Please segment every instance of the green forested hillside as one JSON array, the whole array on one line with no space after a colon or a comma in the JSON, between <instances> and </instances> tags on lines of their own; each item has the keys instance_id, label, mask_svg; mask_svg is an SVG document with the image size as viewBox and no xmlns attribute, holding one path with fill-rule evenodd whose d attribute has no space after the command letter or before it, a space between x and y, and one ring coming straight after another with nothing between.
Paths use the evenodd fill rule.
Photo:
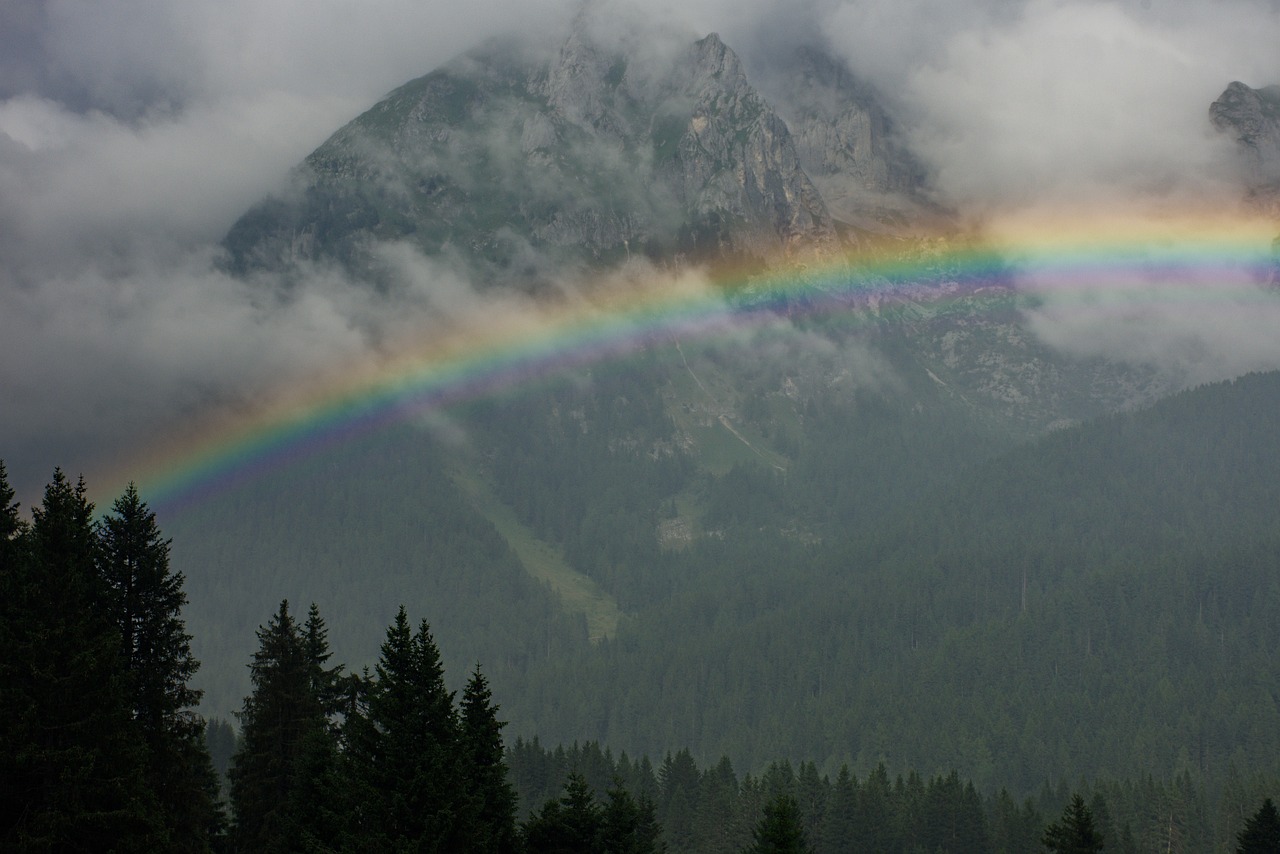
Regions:
<instances>
[{"instance_id":1,"label":"green forested hillside","mask_svg":"<svg viewBox=\"0 0 1280 854\"><path fill-rule=\"evenodd\" d=\"M331 658L328 625L313 604L304 624L289 615L287 601L258 631L239 739L211 725L218 761L194 741L204 723L180 708L200 699L184 682L197 669L179 611L187 600L153 516L132 487L96 527L84 492L58 472L30 526L19 518L0 465L6 621L17 751L9 763L27 780L79 763L101 771L17 789L2 833L15 841L96 833L100 839L189 839L193 851L221 843L223 822L212 801L215 766L230 789L231 840L255 850L294 838L303 849L367 850L418 837L455 850L610 851L625 837L636 851L732 851L770 834L819 851L1026 851L1078 832L1114 851L1230 851L1249 832L1269 833L1276 783L1272 663L1276 606L1273 462L1264 418L1280 394L1280 375L1253 375L1175 397L1147 412L1115 416L970 465L965 476L938 487L870 536L816 538L737 517L664 555L667 591L591 646L582 620L545 649L502 657L512 633L491 632L521 724L542 732L563 726L614 728L609 738L692 740L700 752L726 747L718 761L667 748L659 765L585 742L547 752L536 736L504 741L487 679L476 665L457 706L427 620L414 633L403 605L385 634L376 668L349 671ZM424 535L439 559L463 564L514 529L487 523L484 506L441 488L448 507L463 508L452 538ZM122 692L91 708L73 704L74 728L44 727L64 671L38 664L61 654L77 693L89 691L93 667ZM468 583L425 561L441 601L463 602ZM1064 558L1023 571L1014 597L993 592L1011 567L1028 567L1046 546ZM799 753L808 748L820 761L752 760L741 778L731 754ZM37 591L61 571L73 596L51 611ZM165 764L146 734L155 716L157 746L179 738L182 769ZM759 471L776 509L792 510L786 482ZM113 805L101 818L74 800L87 794ZM947 756L974 772L919 771ZM148 661L168 650L170 673L147 677ZM154 596L158 617L122 618ZM1081 483L1072 502L1047 498L1067 482ZM521 620L507 590L494 613ZM533 700L546 715L533 721L518 709ZM132 717L116 701L142 691ZM1182 513L1197 521L1182 527L1158 524ZM1182 451L1176 475L1163 472L1172 451Z\"/></svg>"},{"instance_id":2,"label":"green forested hillside","mask_svg":"<svg viewBox=\"0 0 1280 854\"><path fill-rule=\"evenodd\" d=\"M728 756L744 770L787 756L865 772L880 762L929 774L957 769L982 789L998 782L1025 793L1061 776L1194 773L1219 778L1229 767L1256 768L1280 748L1274 658L1280 607L1276 582L1279 377L1266 374L1187 392L1146 411L1112 416L1019 445L1022 425L1002 422L932 370L897 321L848 331L795 322L756 360L761 340L656 347L624 363L607 364L448 412L446 430L407 427L374 436L198 506L167 523L192 592L191 624L214 712L233 709L244 692L242 663L263 602L317 600L355 666L372 660L388 603L403 600L430 620L454 673L480 660L516 734L566 742L586 738L653 756L685 744L701 762ZM589 580L612 610L613 633L590 632L580 604L558 595L520 553Z\"/></svg>"},{"instance_id":3,"label":"green forested hillside","mask_svg":"<svg viewBox=\"0 0 1280 854\"><path fill-rule=\"evenodd\" d=\"M1215 774L1277 754L1276 623L1280 616L1276 512L1280 473L1274 426L1280 407L1280 375L1261 375L1185 393L1146 412L1113 416L979 463L873 526L809 542L749 518L672 556L674 589L661 606L644 611L615 642L571 662L580 690L564 728L644 751L677 742L756 764L781 745L834 762L941 770L957 766L982 785L998 778L1028 789L1057 775L1115 773L1126 767L1166 775L1182 770ZM786 507L794 475L773 486L774 499Z\"/></svg>"},{"instance_id":4,"label":"green forested hillside","mask_svg":"<svg viewBox=\"0 0 1280 854\"><path fill-rule=\"evenodd\" d=\"M254 629L265 621L269 602L287 598L316 602L329 616L333 636L351 651L351 663L358 668L375 660L382 630L399 602L430 615L455 673L464 673L468 663L483 661L487 672L504 683L529 670L531 659L563 654L569 647L587 642L583 616L565 612L551 592L526 573L513 552L488 520L475 511L450 477L440 451L426 432L409 427L352 442L341 455L321 457L259 482L251 493L231 491L208 499L167 521L174 543L174 562L186 571L191 602L188 620L197 656L206 663L198 680L207 693L204 709L210 713L229 717L248 689L244 664L252 650Z\"/></svg>"}]
</instances>

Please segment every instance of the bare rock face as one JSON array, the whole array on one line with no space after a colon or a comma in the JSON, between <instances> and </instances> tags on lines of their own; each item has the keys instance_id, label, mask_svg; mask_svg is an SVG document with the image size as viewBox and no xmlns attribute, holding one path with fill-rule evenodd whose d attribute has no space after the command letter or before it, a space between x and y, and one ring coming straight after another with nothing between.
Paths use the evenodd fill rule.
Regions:
<instances>
[{"instance_id":1,"label":"bare rock face","mask_svg":"<svg viewBox=\"0 0 1280 854\"><path fill-rule=\"evenodd\" d=\"M301 261L334 261L377 281L377 247L388 241L408 241L426 255L446 259L476 282L531 287L569 267L612 264L638 253L657 259L766 258L835 245L835 226L819 192L804 172L788 127L748 82L737 56L715 34L696 41L663 33L643 40L605 30L587 9L557 49L540 53L526 46L493 42L397 90L329 138L297 171L292 193L263 203L242 217L225 240L231 270L284 269Z\"/></svg>"},{"instance_id":2,"label":"bare rock face","mask_svg":"<svg viewBox=\"0 0 1280 854\"><path fill-rule=\"evenodd\" d=\"M791 130L802 167L821 193L835 219L854 228L877 232L898 232L905 226L936 219L944 213L931 203L925 191L927 179L926 167L909 151L901 132L874 90L855 78L843 62L815 48L803 45L765 73L761 86Z\"/></svg>"},{"instance_id":3,"label":"bare rock face","mask_svg":"<svg viewBox=\"0 0 1280 854\"><path fill-rule=\"evenodd\" d=\"M1229 84L1226 90L1209 108L1210 120L1217 130L1235 135L1247 185L1247 201L1254 207L1280 220L1280 86L1272 85L1257 90L1237 81ZM1272 287L1280 287L1280 236L1272 244L1272 267L1268 284Z\"/></svg>"},{"instance_id":4,"label":"bare rock face","mask_svg":"<svg viewBox=\"0 0 1280 854\"><path fill-rule=\"evenodd\" d=\"M1232 134L1236 139L1242 159L1251 200L1280 217L1280 85L1254 89L1238 81L1231 83L1209 109L1210 121L1219 131Z\"/></svg>"},{"instance_id":5,"label":"bare rock face","mask_svg":"<svg viewBox=\"0 0 1280 854\"><path fill-rule=\"evenodd\" d=\"M834 244L835 227L819 193L803 171L788 127L748 82L737 57L714 33L692 45L672 77L682 83L666 104L674 108L682 102L690 104L688 119L674 143L666 139L656 140L656 146L674 145L671 157L659 172L675 179L679 197L700 227L712 229L712 237L730 244L741 239L745 248L793 251L804 245ZM668 116L683 119L682 111L672 109Z\"/></svg>"},{"instance_id":6,"label":"bare rock face","mask_svg":"<svg viewBox=\"0 0 1280 854\"><path fill-rule=\"evenodd\" d=\"M1210 107L1210 118L1217 130L1234 132L1242 147L1254 154L1262 165L1273 166L1280 165L1280 85L1255 89L1237 81L1229 84L1225 91Z\"/></svg>"}]
</instances>

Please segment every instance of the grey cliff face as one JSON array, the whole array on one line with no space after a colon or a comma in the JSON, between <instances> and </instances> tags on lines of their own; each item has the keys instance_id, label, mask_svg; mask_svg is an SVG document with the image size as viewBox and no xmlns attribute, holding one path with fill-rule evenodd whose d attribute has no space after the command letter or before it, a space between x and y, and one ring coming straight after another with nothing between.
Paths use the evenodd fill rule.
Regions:
<instances>
[{"instance_id":1,"label":"grey cliff face","mask_svg":"<svg viewBox=\"0 0 1280 854\"><path fill-rule=\"evenodd\" d=\"M692 46L672 77L683 83L667 104L691 103L688 119L674 144L663 138L655 141L656 146L674 145L672 157L661 171L675 180L679 198L700 225L721 224L717 238L743 248L792 251L803 245L833 245L835 228L823 200L803 170L787 126L747 81L737 56L713 33Z\"/></svg>"},{"instance_id":2,"label":"grey cliff face","mask_svg":"<svg viewBox=\"0 0 1280 854\"><path fill-rule=\"evenodd\" d=\"M285 269L299 261L334 260L377 281L376 245L384 241L408 241L428 255L448 259L477 281L535 287L539 278L573 266L613 264L637 252L658 259L764 257L835 245L835 225L817 189L806 176L787 126L748 82L737 56L716 36L647 53L593 35L582 21L549 59L499 42L483 47L399 89L333 135L299 168L291 194L261 204L240 219L225 240L232 270Z\"/></svg>"},{"instance_id":3,"label":"grey cliff face","mask_svg":"<svg viewBox=\"0 0 1280 854\"><path fill-rule=\"evenodd\" d=\"M907 221L938 214L925 195L927 171L908 149L897 126L874 91L857 80L842 62L812 47L800 47L776 67L766 70L763 88L791 129L802 167L820 191L834 217L844 223L872 231L891 230Z\"/></svg>"},{"instance_id":4,"label":"grey cliff face","mask_svg":"<svg viewBox=\"0 0 1280 854\"><path fill-rule=\"evenodd\" d=\"M1210 120L1217 130L1234 135L1243 163L1247 188L1246 201L1256 208L1280 220L1280 86L1274 85L1255 89L1237 81L1231 83L1219 98L1209 107ZM1272 266L1268 283L1272 287L1280 287L1280 236L1272 244Z\"/></svg>"},{"instance_id":5,"label":"grey cliff face","mask_svg":"<svg viewBox=\"0 0 1280 854\"><path fill-rule=\"evenodd\" d=\"M1230 84L1223 93L1211 106L1209 112L1211 122L1219 131L1233 135L1237 141L1253 201L1280 215L1280 85L1254 89L1238 81Z\"/></svg>"},{"instance_id":6,"label":"grey cliff face","mask_svg":"<svg viewBox=\"0 0 1280 854\"><path fill-rule=\"evenodd\" d=\"M1210 107L1210 118L1218 130L1235 132L1240 145L1272 160L1280 153L1280 86L1271 86L1255 89L1237 81L1231 83L1223 93Z\"/></svg>"},{"instance_id":7,"label":"grey cliff face","mask_svg":"<svg viewBox=\"0 0 1280 854\"><path fill-rule=\"evenodd\" d=\"M568 273L599 271L641 255L664 265L690 260L743 263L829 250L866 238L903 251L946 258L937 241L908 239L921 221L947 225L947 214L929 203L925 173L874 92L859 84L842 63L808 49L762 72L763 90L750 81L738 56L715 34L696 40L593 21L588 9L560 43L541 50L505 42L491 42L396 90L333 135L298 168L292 190L245 213L225 239L229 268L240 273L276 271L286 293L310 263L337 263L363 285L395 291L402 253L386 254L386 243L407 243L434 262L457 269L470 284L538 293ZM938 269L923 294L911 285L887 290L877 281L865 307L879 333L902 336L898 347L960 401L1031 431L1143 399L1161 390L1164 379L1120 366L1063 359L1025 330L1013 286L994 280L972 295L961 273ZM1267 105L1242 89L1240 114L1252 141L1269 138ZM936 310L938 288L952 295L945 313Z\"/></svg>"}]
</instances>

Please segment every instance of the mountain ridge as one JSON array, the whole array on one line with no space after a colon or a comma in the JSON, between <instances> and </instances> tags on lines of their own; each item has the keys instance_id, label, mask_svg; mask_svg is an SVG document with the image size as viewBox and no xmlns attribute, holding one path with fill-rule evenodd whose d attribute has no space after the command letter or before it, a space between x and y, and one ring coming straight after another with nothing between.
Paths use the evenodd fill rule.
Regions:
<instances>
[{"instance_id":1,"label":"mountain ridge","mask_svg":"<svg viewBox=\"0 0 1280 854\"><path fill-rule=\"evenodd\" d=\"M787 128L747 82L736 55L714 34L685 46L668 68L655 72L590 42L579 28L563 43L554 61L540 64L514 57L504 44L490 44L400 88L332 136L305 161L293 198L271 200L251 211L232 228L225 243L233 270L282 269L295 260L330 256L349 263L360 255L360 241L408 239L427 255L454 253L483 280L528 281L521 264L547 264L546 276L584 256L595 264L620 260L633 251L656 259L674 251L709 257L740 251L776 253L834 241L834 227L819 195L801 171Z\"/></svg>"},{"instance_id":2,"label":"mountain ridge","mask_svg":"<svg viewBox=\"0 0 1280 854\"><path fill-rule=\"evenodd\" d=\"M1253 513L1223 536L1181 518L1228 519L1243 474L1214 456L1227 429L1200 422L1183 442L1165 410L1136 412L1188 382L1161 366L1067 356L1037 338L1026 320L1036 298L1018 291L1015 272L995 262L976 284L956 264L967 239L931 201L927 173L872 93L832 59L808 53L756 86L719 36L669 38L641 47L587 15L554 48L527 51L494 41L395 90L315 150L298 173L296 194L255 208L227 236L228 263L250 278L304 288L306 268L330 263L394 301L394 272L378 266L380 246L399 243L477 287L533 293L641 258L658 270L735 263L742 287L725 299L750 298L757 271L783 259L803 278L803 252L832 253L868 242L929 272L921 285L868 278L868 294L845 312L810 312L781 300L758 325L717 336L656 339L624 359L588 364L495 398L474 399L299 467L298 486L270 484L198 510L176 528L176 544L227 535L215 558L186 566L194 603L212 589L239 614L259 600L322 598L337 640L353 637L351 661L368 660L376 642L361 627L384 625L396 594L432 622L446 657L481 660L515 732L556 740L595 738L654 755L678 745L753 768L781 743L791 756L946 771L1032 788L1050 777L1107 771L1123 756L1127 772L1216 774L1255 744L1277 715L1209 641L1256 665L1272 650L1258 633L1274 606L1262 572L1274 532ZM1186 555L1198 555L1257 599L1258 614L1204 594L1211 579ZM1203 491L1126 438L1126 429L1185 455L1184 469L1205 472ZM1096 506L1082 508L1026 485L1067 483L1079 474ZM1255 396L1265 413L1271 385L1253 380L1191 397ZM539 582L540 573L602 596L596 611ZM225 647L213 655L225 697L244 657ZM1115 715L1147 696L1165 703L1132 721ZM1140 528L1147 553L1124 545L1124 524ZM1272 450L1257 421L1246 439L1264 456ZM1188 493L1183 504L1157 501L1166 482ZM198 635L218 623L208 611L191 622ZM1184 680L1172 649L1195 666ZM360 544L339 535L369 527ZM1240 697L1249 711L1224 713ZM1188 618L1192 601L1209 617Z\"/></svg>"}]
</instances>

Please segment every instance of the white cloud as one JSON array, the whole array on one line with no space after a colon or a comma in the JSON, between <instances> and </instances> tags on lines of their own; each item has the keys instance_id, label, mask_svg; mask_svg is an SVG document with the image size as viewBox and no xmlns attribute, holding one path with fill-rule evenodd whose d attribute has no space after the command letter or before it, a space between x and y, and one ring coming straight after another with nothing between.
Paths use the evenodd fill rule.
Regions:
<instances>
[{"instance_id":1,"label":"white cloud","mask_svg":"<svg viewBox=\"0 0 1280 854\"><path fill-rule=\"evenodd\" d=\"M1017 19L985 30L958 32L936 58L907 77L906 95L920 118L914 137L918 150L936 166L938 186L946 198L966 209L1099 200L1108 197L1160 196L1178 190L1208 190L1230 155L1231 140L1213 132L1207 121L1207 107L1227 83L1222 58L1209 55L1193 33L1144 22L1132 12L1112 4L1065 4L1036 0Z\"/></svg>"},{"instance_id":2,"label":"white cloud","mask_svg":"<svg viewBox=\"0 0 1280 854\"><path fill-rule=\"evenodd\" d=\"M1280 81L1280 58L1272 47L1280 36L1276 3L1224 0L1215 3L1040 0L956 4L911 0L900 5L874 2L842 5L829 12L829 37L853 65L885 86L908 117L911 143L931 167L940 197L1017 257L1020 287L1038 294L1042 305L1027 316L1031 327L1048 345L1078 356L1099 356L1154 367L1191 383L1280 365L1274 333L1280 306L1260 293L1250 257L1217 269L1173 269L1131 258L1110 268L1071 271L1061 264L1095 260L1121 241L1158 259L1170 244L1221 239L1223 230L1252 234L1255 253L1265 254L1278 225L1240 210L1241 189L1232 170L1233 140L1211 129L1207 108L1233 78L1261 86Z\"/></svg>"},{"instance_id":3,"label":"white cloud","mask_svg":"<svg viewBox=\"0 0 1280 854\"><path fill-rule=\"evenodd\" d=\"M284 182L288 171L331 132L387 91L499 31L548 32L567 20L572 0L439 0L12 0L0 6L0 400L0 450L16 480L41 483L53 464L88 468L198 408L231 405L330 360L367 352L373 339L426 316L472 317L466 284L392 247L411 312L395 317L324 270L304 298L265 309L210 264L217 242L239 213ZM730 44L763 58L780 43L820 34L897 104L947 197L998 229L1032 209L1126 197L1140 216L1222 188L1222 141L1207 132L1206 107L1231 78L1258 85L1280 81L1279 27L1275 0L1092 2L1081 0L814 0L798 5L762 0L647 4L637 13L700 32L718 30ZM1235 311L1189 331L1183 321L1151 310L1144 335L1099 323L1086 332L1048 302L1035 327L1051 342L1155 360L1187 340L1220 364L1255 365L1272 357L1257 316Z\"/></svg>"}]
</instances>

